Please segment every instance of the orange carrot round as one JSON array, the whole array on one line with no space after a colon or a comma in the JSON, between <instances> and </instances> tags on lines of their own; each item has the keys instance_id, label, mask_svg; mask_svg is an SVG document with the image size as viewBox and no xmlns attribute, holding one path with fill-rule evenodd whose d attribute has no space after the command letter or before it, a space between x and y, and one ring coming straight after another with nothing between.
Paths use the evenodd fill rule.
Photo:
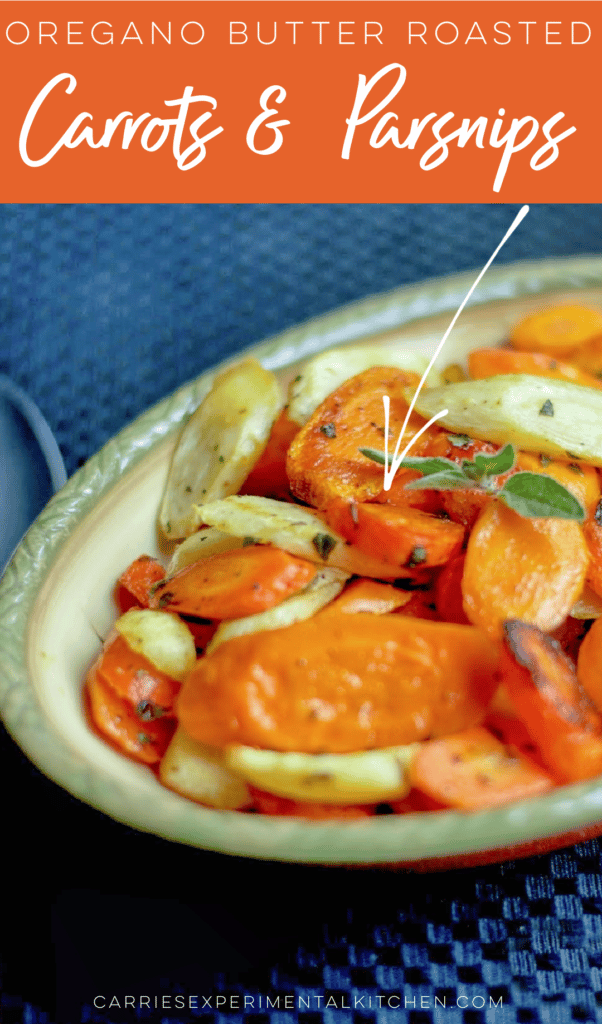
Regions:
<instances>
[{"instance_id":1,"label":"orange carrot round","mask_svg":"<svg viewBox=\"0 0 602 1024\"><path fill-rule=\"evenodd\" d=\"M347 540L366 554L378 557L391 564L410 569L418 567L425 568L443 565L461 549L464 538L464 530L461 526L446 519L441 519L415 508L398 507L386 504L347 503L338 498L329 503L322 513L327 523Z\"/></svg>"},{"instance_id":2,"label":"orange carrot round","mask_svg":"<svg viewBox=\"0 0 602 1024\"><path fill-rule=\"evenodd\" d=\"M403 615L341 614L325 610L310 619L276 631L251 634L228 640L197 663L178 696L177 711L181 726L195 739L218 747L238 743L276 750L311 752L347 752L408 743L480 723L496 684L497 646L481 631L471 627L412 618Z\"/></svg>"},{"instance_id":3,"label":"orange carrot round","mask_svg":"<svg viewBox=\"0 0 602 1024\"><path fill-rule=\"evenodd\" d=\"M268 545L256 545L241 549L235 549L207 557L182 569L155 589L150 607L177 612L184 615L213 619L231 619L246 616L271 608L295 592L305 587L316 574L315 564Z\"/></svg>"},{"instance_id":4,"label":"orange carrot round","mask_svg":"<svg viewBox=\"0 0 602 1024\"><path fill-rule=\"evenodd\" d=\"M141 655L131 650L126 641L120 634L115 632L108 637L101 655L95 664L96 673L111 687L115 694L124 699L133 707L151 704L162 714L172 708L175 697L180 688L180 683L159 670Z\"/></svg>"},{"instance_id":5,"label":"orange carrot round","mask_svg":"<svg viewBox=\"0 0 602 1024\"><path fill-rule=\"evenodd\" d=\"M403 392L406 387L418 385L419 378L416 374L393 368L375 367L363 372L342 385L320 405L292 442L287 456L287 470L293 495L321 510L335 497L362 502L377 497L383 489L383 467L361 453L360 448L371 448L384 451L384 424L383 395L390 397L390 451L394 448L408 409ZM414 413L409 421L404 444L408 441L426 421ZM413 449L413 455L421 454L430 434L436 434L439 428L433 427L419 439ZM406 480L415 479L417 474L401 470L397 475L400 487L404 474Z\"/></svg>"},{"instance_id":6,"label":"orange carrot round","mask_svg":"<svg viewBox=\"0 0 602 1024\"><path fill-rule=\"evenodd\" d=\"M587 548L580 526L574 521L555 519L525 519L497 500L485 507L469 538L462 584L464 611L471 622L495 636L500 635L502 620L517 618L549 630L556 628L566 617L582 590L589 559Z\"/></svg>"},{"instance_id":7,"label":"orange carrot round","mask_svg":"<svg viewBox=\"0 0 602 1024\"><path fill-rule=\"evenodd\" d=\"M433 799L454 808L466 811L475 811L538 795L552 788L553 782L549 775L522 755L514 748L505 746L484 728L476 728L422 744L409 770L413 786Z\"/></svg>"},{"instance_id":8,"label":"orange carrot round","mask_svg":"<svg viewBox=\"0 0 602 1024\"><path fill-rule=\"evenodd\" d=\"M602 314L596 310L576 305L564 305L540 311L526 317L515 326L510 335L510 342L515 349L530 351L538 351L553 356L563 357L570 356L583 346L602 338Z\"/></svg>"},{"instance_id":9,"label":"orange carrot round","mask_svg":"<svg viewBox=\"0 0 602 1024\"><path fill-rule=\"evenodd\" d=\"M497 375L518 374L527 374L569 381L580 385L602 389L602 381L569 362L564 362L542 352L520 351L497 348L479 349L469 354L468 365L470 376L475 380Z\"/></svg>"},{"instance_id":10,"label":"orange carrot round","mask_svg":"<svg viewBox=\"0 0 602 1024\"><path fill-rule=\"evenodd\" d=\"M122 573L117 582L115 589L115 599L121 615L134 606L148 608L153 586L165 578L165 571L160 562L148 555L141 555Z\"/></svg>"},{"instance_id":11,"label":"orange carrot round","mask_svg":"<svg viewBox=\"0 0 602 1024\"><path fill-rule=\"evenodd\" d=\"M88 674L87 689L91 718L98 731L125 753L147 764L157 764L165 752L175 729L176 722L173 718L160 718L156 720L148 720L136 714L129 701L119 696L99 673L94 669Z\"/></svg>"}]
</instances>

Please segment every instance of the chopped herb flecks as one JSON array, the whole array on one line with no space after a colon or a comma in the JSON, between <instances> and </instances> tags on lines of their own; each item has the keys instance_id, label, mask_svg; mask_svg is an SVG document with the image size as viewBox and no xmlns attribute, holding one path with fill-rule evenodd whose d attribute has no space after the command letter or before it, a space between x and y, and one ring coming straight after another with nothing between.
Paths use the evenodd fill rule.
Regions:
<instances>
[{"instance_id":1,"label":"chopped herb flecks","mask_svg":"<svg viewBox=\"0 0 602 1024\"><path fill-rule=\"evenodd\" d=\"M143 721L153 721L163 716L165 709L149 700L141 700L136 707L136 715Z\"/></svg>"},{"instance_id":2,"label":"chopped herb flecks","mask_svg":"<svg viewBox=\"0 0 602 1024\"><path fill-rule=\"evenodd\" d=\"M467 434L448 434L447 437L450 442L454 447L464 449L468 448L474 442Z\"/></svg>"},{"instance_id":3,"label":"chopped herb flecks","mask_svg":"<svg viewBox=\"0 0 602 1024\"><path fill-rule=\"evenodd\" d=\"M539 411L539 415L551 417L555 416L554 415L554 408L552 403L548 398L544 403Z\"/></svg>"},{"instance_id":4,"label":"chopped herb flecks","mask_svg":"<svg viewBox=\"0 0 602 1024\"><path fill-rule=\"evenodd\" d=\"M427 560L427 550L422 546L415 546L412 550L408 563L408 567L412 568L422 564Z\"/></svg>"},{"instance_id":5,"label":"chopped herb flecks","mask_svg":"<svg viewBox=\"0 0 602 1024\"><path fill-rule=\"evenodd\" d=\"M320 533L314 536L312 543L321 558L326 562L332 550L336 545L336 541L331 535Z\"/></svg>"},{"instance_id":6,"label":"chopped herb flecks","mask_svg":"<svg viewBox=\"0 0 602 1024\"><path fill-rule=\"evenodd\" d=\"M320 432L329 438L336 438L336 431L334 423L328 423L320 426Z\"/></svg>"}]
</instances>

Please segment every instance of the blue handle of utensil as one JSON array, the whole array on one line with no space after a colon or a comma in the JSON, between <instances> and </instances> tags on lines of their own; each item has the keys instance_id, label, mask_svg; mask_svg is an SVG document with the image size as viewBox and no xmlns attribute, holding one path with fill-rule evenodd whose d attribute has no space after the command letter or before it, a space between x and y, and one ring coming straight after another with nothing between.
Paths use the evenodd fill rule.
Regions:
<instances>
[{"instance_id":1,"label":"blue handle of utensil","mask_svg":"<svg viewBox=\"0 0 602 1024\"><path fill-rule=\"evenodd\" d=\"M0 376L0 572L30 525L54 493L66 482L67 476L60 451L50 428L37 406L27 394L6 377Z\"/></svg>"}]
</instances>

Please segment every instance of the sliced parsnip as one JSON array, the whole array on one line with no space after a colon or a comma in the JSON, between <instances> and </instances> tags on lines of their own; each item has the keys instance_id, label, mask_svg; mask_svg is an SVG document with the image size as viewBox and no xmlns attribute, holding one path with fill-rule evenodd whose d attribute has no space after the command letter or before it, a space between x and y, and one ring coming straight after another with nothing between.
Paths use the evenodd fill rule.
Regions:
<instances>
[{"instance_id":1,"label":"sliced parsnip","mask_svg":"<svg viewBox=\"0 0 602 1024\"><path fill-rule=\"evenodd\" d=\"M178 728L160 764L159 773L162 784L188 798L208 806L221 809L241 809L250 805L251 798L246 782L240 777L224 766L224 756L221 750L198 743L187 735L182 728Z\"/></svg>"},{"instance_id":2,"label":"sliced parsnip","mask_svg":"<svg viewBox=\"0 0 602 1024\"><path fill-rule=\"evenodd\" d=\"M511 443L523 451L540 452L563 459L578 460L602 467L602 391L559 380L528 375L501 375L495 377L453 384L421 392L414 408L427 419L444 409L448 409L448 414L437 422L445 428L499 444Z\"/></svg>"},{"instance_id":3,"label":"sliced parsnip","mask_svg":"<svg viewBox=\"0 0 602 1024\"><path fill-rule=\"evenodd\" d=\"M352 377L372 367L381 365L416 372L420 377L426 369L429 361L428 357L408 348L408 339L396 344L375 344L367 343L325 351L308 360L290 386L289 397L288 418L303 426L318 406L340 385ZM427 386L438 386L441 382L439 371L432 370L427 380Z\"/></svg>"},{"instance_id":4,"label":"sliced parsnip","mask_svg":"<svg viewBox=\"0 0 602 1024\"><path fill-rule=\"evenodd\" d=\"M205 653L209 654L222 643L234 637L250 633L280 629L302 620L309 618L335 598L340 593L349 576L339 570L327 567L319 570L306 589L286 599L278 605L266 611L234 620L222 621L207 647Z\"/></svg>"},{"instance_id":5,"label":"sliced parsnip","mask_svg":"<svg viewBox=\"0 0 602 1024\"><path fill-rule=\"evenodd\" d=\"M147 609L130 609L116 621L115 628L123 637L131 649L144 657L160 670L174 679L182 681L196 663L196 651L193 638L187 626L177 617L168 613Z\"/></svg>"},{"instance_id":6,"label":"sliced parsnip","mask_svg":"<svg viewBox=\"0 0 602 1024\"><path fill-rule=\"evenodd\" d=\"M177 571L206 557L244 546L242 539L213 528L204 529L191 534L188 538L178 545L173 554L167 572L168 577L174 575Z\"/></svg>"},{"instance_id":7,"label":"sliced parsnip","mask_svg":"<svg viewBox=\"0 0 602 1024\"><path fill-rule=\"evenodd\" d=\"M243 536L251 538L260 543L269 543L294 555L341 570L351 575L357 574L382 579L393 579L403 574L403 569L364 555L333 531L311 510L302 506L263 497L236 495L197 508L197 516L206 524L238 537Z\"/></svg>"},{"instance_id":8,"label":"sliced parsnip","mask_svg":"<svg viewBox=\"0 0 602 1024\"><path fill-rule=\"evenodd\" d=\"M409 770L420 744L409 745L343 754L315 754L278 752L241 745L232 745L225 749L225 764L254 785L273 794L297 800L335 804L358 803L373 803L402 798L410 791Z\"/></svg>"},{"instance_id":9,"label":"sliced parsnip","mask_svg":"<svg viewBox=\"0 0 602 1024\"><path fill-rule=\"evenodd\" d=\"M192 505L221 498L237 492L260 456L267 442L272 426L283 404L280 387L274 374L261 366L257 361L249 359L231 368L217 377L210 392L185 425L173 456L159 517L160 526L166 536L171 539L189 536L196 529L197 521L191 513Z\"/></svg>"}]
</instances>

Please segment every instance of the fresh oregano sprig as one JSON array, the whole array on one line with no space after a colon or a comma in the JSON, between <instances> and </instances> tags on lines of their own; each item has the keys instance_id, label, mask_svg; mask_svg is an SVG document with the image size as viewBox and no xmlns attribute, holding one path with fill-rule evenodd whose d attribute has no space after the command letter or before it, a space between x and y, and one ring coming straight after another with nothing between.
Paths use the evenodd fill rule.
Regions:
<instances>
[{"instance_id":1,"label":"fresh oregano sprig","mask_svg":"<svg viewBox=\"0 0 602 1024\"><path fill-rule=\"evenodd\" d=\"M425 489L448 490L469 488L483 491L496 497L523 517L532 518L556 518L571 519L584 522L585 512L579 501L564 487L549 475L520 471L513 474L499 487L498 478L513 469L516 461L516 454L512 444L508 444L493 454L476 454L472 460L464 459L459 464L443 457L404 457L401 467L419 472L422 477L406 484L405 489ZM387 464L385 454L375 449L361 448L360 452L373 461L383 465Z\"/></svg>"}]
</instances>

